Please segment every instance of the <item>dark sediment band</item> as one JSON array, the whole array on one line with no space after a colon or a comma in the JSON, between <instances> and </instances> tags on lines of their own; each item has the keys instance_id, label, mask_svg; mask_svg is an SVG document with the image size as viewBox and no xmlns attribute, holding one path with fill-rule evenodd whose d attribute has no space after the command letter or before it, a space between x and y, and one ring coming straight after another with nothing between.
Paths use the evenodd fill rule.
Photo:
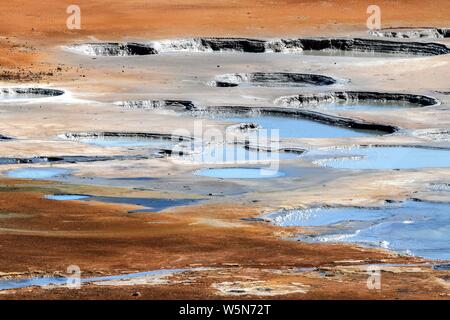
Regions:
<instances>
[{"instance_id":1,"label":"dark sediment band","mask_svg":"<svg viewBox=\"0 0 450 320\"><path fill-rule=\"evenodd\" d=\"M234 51L243 52L262 53L266 51L266 41L262 40L255 39L241 38L201 38L200 41L202 46L213 51Z\"/></svg>"},{"instance_id":2,"label":"dark sediment band","mask_svg":"<svg viewBox=\"0 0 450 320\"><path fill-rule=\"evenodd\" d=\"M4 97L26 98L35 97L50 97L59 96L64 94L63 90L47 88L30 88L10 87L4 87L0 89L0 101Z\"/></svg>"},{"instance_id":3,"label":"dark sediment band","mask_svg":"<svg viewBox=\"0 0 450 320\"><path fill-rule=\"evenodd\" d=\"M195 107L193 101L183 100L128 100L124 101L118 101L113 103L124 108L135 109L160 109L185 110L193 110Z\"/></svg>"},{"instance_id":4,"label":"dark sediment band","mask_svg":"<svg viewBox=\"0 0 450 320\"><path fill-rule=\"evenodd\" d=\"M190 141L194 138L184 136L180 136L168 134L153 133L141 132L74 132L72 133L66 133L62 136L68 139L74 139L72 140L91 138L127 138L150 139L160 139L176 141Z\"/></svg>"},{"instance_id":5,"label":"dark sediment band","mask_svg":"<svg viewBox=\"0 0 450 320\"><path fill-rule=\"evenodd\" d=\"M317 105L325 103L342 102L355 102L364 101L387 102L400 102L418 105L423 107L430 106L439 105L440 101L436 98L422 95L398 93L368 92L360 91L344 91L340 92L329 92L313 94L306 94L286 96L275 99L275 104L287 107L304 107Z\"/></svg>"},{"instance_id":6,"label":"dark sediment band","mask_svg":"<svg viewBox=\"0 0 450 320\"><path fill-rule=\"evenodd\" d=\"M377 37L394 38L414 39L421 38L429 38L433 39L446 38L450 37L450 28L432 28L428 27L418 28L413 28L403 27L401 28L388 28L377 30L375 30L368 32L372 35Z\"/></svg>"},{"instance_id":7,"label":"dark sediment band","mask_svg":"<svg viewBox=\"0 0 450 320\"><path fill-rule=\"evenodd\" d=\"M156 54L157 52L155 49L148 45L139 43L87 43L85 44L77 44L69 46L69 49L88 55L99 56L132 56L147 55Z\"/></svg>"},{"instance_id":8,"label":"dark sediment band","mask_svg":"<svg viewBox=\"0 0 450 320\"><path fill-rule=\"evenodd\" d=\"M237 52L257 53L272 52L300 52L306 50L331 51L352 51L395 54L419 55L424 56L447 54L450 53L450 48L443 44L436 43L414 42L404 42L374 39L352 38L319 38L297 39L278 39L266 40L243 38L195 38L193 39L154 41L143 43L95 43L75 44L67 47L67 49L83 54L97 56L123 56L148 55L169 52L212 52L216 51Z\"/></svg>"},{"instance_id":9,"label":"dark sediment band","mask_svg":"<svg viewBox=\"0 0 450 320\"><path fill-rule=\"evenodd\" d=\"M213 81L210 84L217 87L235 87L244 84L255 86L262 86L273 87L284 86L289 87L313 85L318 86L322 86L335 84L336 80L330 77L322 75L314 74L288 73L278 72L266 73L268 72L256 72L254 73L239 73L220 75Z\"/></svg>"},{"instance_id":10,"label":"dark sediment band","mask_svg":"<svg viewBox=\"0 0 450 320\"><path fill-rule=\"evenodd\" d=\"M374 123L332 115L310 110L294 108L270 107L259 107L237 106L215 106L204 109L210 112L216 112L247 113L258 112L262 114L291 117L297 117L315 121L336 126L352 128L353 129L376 131L387 133L393 133L399 130L397 126Z\"/></svg>"},{"instance_id":11,"label":"dark sediment band","mask_svg":"<svg viewBox=\"0 0 450 320\"><path fill-rule=\"evenodd\" d=\"M70 163L93 162L103 161L122 160L137 160L148 159L148 156L39 156L37 157L24 158L12 157L0 157L0 165L17 164L26 164L49 163Z\"/></svg>"},{"instance_id":12,"label":"dark sediment band","mask_svg":"<svg viewBox=\"0 0 450 320\"><path fill-rule=\"evenodd\" d=\"M316 50L320 51L333 50L346 51L369 52L391 54L403 54L425 56L440 55L450 53L450 49L446 45L435 43L413 42L404 42L384 40L355 38L356 39L337 39L312 38L310 39L288 40L282 40L285 47L300 46L305 50Z\"/></svg>"}]
</instances>

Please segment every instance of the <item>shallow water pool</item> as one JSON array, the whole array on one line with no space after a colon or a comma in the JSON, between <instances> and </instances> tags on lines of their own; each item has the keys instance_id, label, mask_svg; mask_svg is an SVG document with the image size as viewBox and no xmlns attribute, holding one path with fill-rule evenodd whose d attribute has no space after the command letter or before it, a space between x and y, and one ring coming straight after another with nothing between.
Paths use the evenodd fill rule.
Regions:
<instances>
[{"instance_id":1,"label":"shallow water pool","mask_svg":"<svg viewBox=\"0 0 450 320\"><path fill-rule=\"evenodd\" d=\"M45 198L51 200L63 201L66 200L82 200L87 199L92 197L88 195L74 194L54 194L52 195L46 195Z\"/></svg>"},{"instance_id":2,"label":"shallow water pool","mask_svg":"<svg viewBox=\"0 0 450 320\"><path fill-rule=\"evenodd\" d=\"M0 102L18 101L34 99L39 98L46 98L60 96L64 94L64 91L56 89L46 88L30 88L22 87L24 88L18 87L14 88L8 87L0 87Z\"/></svg>"},{"instance_id":3,"label":"shallow water pool","mask_svg":"<svg viewBox=\"0 0 450 320\"><path fill-rule=\"evenodd\" d=\"M285 174L284 172L276 170L260 168L209 168L195 171L194 174L197 175L207 177L227 179L256 179L275 178L284 176Z\"/></svg>"},{"instance_id":4,"label":"shallow water pool","mask_svg":"<svg viewBox=\"0 0 450 320\"><path fill-rule=\"evenodd\" d=\"M300 240L315 242L349 242L372 246L384 247L405 254L410 254L432 259L450 260L450 203L445 203L414 201L410 200L402 203L373 208L346 207L336 208L318 208L302 210L282 210L268 215L276 225L285 226L302 226L318 234L299 236Z\"/></svg>"},{"instance_id":5,"label":"shallow water pool","mask_svg":"<svg viewBox=\"0 0 450 320\"><path fill-rule=\"evenodd\" d=\"M59 168L54 168L48 167L50 168L23 168L11 170L6 172L7 176L15 178L32 179L41 179L52 178L57 176L66 175L70 173L71 171L67 169Z\"/></svg>"},{"instance_id":6,"label":"shallow water pool","mask_svg":"<svg viewBox=\"0 0 450 320\"><path fill-rule=\"evenodd\" d=\"M95 201L108 203L121 204L127 204L141 206L145 209L140 209L129 211L129 213L136 213L157 212L173 207L190 205L196 203L201 200L195 199L175 199L153 198L143 198L121 197L93 196L85 200L89 201Z\"/></svg>"},{"instance_id":7,"label":"shallow water pool","mask_svg":"<svg viewBox=\"0 0 450 320\"><path fill-rule=\"evenodd\" d=\"M328 167L344 169L405 169L428 168L450 167L450 149L425 148L419 147L397 147L366 147L343 149L336 149L325 151L311 151L307 156L318 157L313 163Z\"/></svg>"},{"instance_id":8,"label":"shallow water pool","mask_svg":"<svg viewBox=\"0 0 450 320\"><path fill-rule=\"evenodd\" d=\"M35 286L38 287L44 287L52 285L60 286L65 285L73 284L77 279L70 277L32 277L34 278L20 279L4 280L0 280L0 290L6 290L23 288ZM162 269L152 271L142 272L127 274L111 276L84 278L79 279L81 284L86 283L110 281L122 280L126 280L136 278L153 276L166 275L183 272L189 269Z\"/></svg>"},{"instance_id":9,"label":"shallow water pool","mask_svg":"<svg viewBox=\"0 0 450 320\"><path fill-rule=\"evenodd\" d=\"M352 129L348 127L336 126L298 117L278 116L264 114L254 115L241 115L239 116L226 114L214 117L214 119L239 123L251 122L259 125L263 128L254 132L261 136L273 137L276 132L272 132L272 130L278 130L279 137L288 138L333 138L354 137L378 135L383 133L376 131Z\"/></svg>"},{"instance_id":10,"label":"shallow water pool","mask_svg":"<svg viewBox=\"0 0 450 320\"><path fill-rule=\"evenodd\" d=\"M212 164L217 163L224 163L270 161L276 161L286 159L294 159L299 157L301 153L295 152L282 152L251 149L239 144L214 144L208 145L200 146L190 154L180 156L180 159L198 163L208 163Z\"/></svg>"},{"instance_id":11,"label":"shallow water pool","mask_svg":"<svg viewBox=\"0 0 450 320\"><path fill-rule=\"evenodd\" d=\"M177 144L169 139L148 138L112 137L100 137L98 138L81 138L76 141L87 144L95 145L103 147L142 147L165 148L169 148Z\"/></svg>"}]
</instances>

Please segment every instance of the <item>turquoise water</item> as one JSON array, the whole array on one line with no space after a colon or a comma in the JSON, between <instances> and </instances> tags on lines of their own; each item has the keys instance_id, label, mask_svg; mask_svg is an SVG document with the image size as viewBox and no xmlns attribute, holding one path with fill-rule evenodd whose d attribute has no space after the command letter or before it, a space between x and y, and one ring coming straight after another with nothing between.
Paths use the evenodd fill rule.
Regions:
<instances>
[{"instance_id":1,"label":"turquoise water","mask_svg":"<svg viewBox=\"0 0 450 320\"><path fill-rule=\"evenodd\" d=\"M319 234L300 236L300 240L315 242L349 242L372 246L384 247L401 253L414 255L432 259L450 260L450 203L442 203L415 201L410 200L403 203L383 207L371 208L345 207L339 208L319 208L303 210L282 210L269 215L274 223L281 226L298 226L305 227L313 231L316 230Z\"/></svg>"},{"instance_id":2,"label":"turquoise water","mask_svg":"<svg viewBox=\"0 0 450 320\"><path fill-rule=\"evenodd\" d=\"M260 168L209 168L207 169L202 169L194 172L195 176L196 175L207 177L227 179L257 179L272 178L281 177L285 175L283 172L275 170Z\"/></svg>"},{"instance_id":3,"label":"turquoise water","mask_svg":"<svg viewBox=\"0 0 450 320\"><path fill-rule=\"evenodd\" d=\"M23 168L11 170L5 173L10 177L16 178L33 179L41 179L52 178L58 176L69 174L71 171L66 169L58 168L54 168L48 167L50 168Z\"/></svg>"},{"instance_id":4,"label":"turquoise water","mask_svg":"<svg viewBox=\"0 0 450 320\"><path fill-rule=\"evenodd\" d=\"M313 156L318 158L315 163L323 166L344 169L406 169L427 168L450 167L450 150L444 149L409 147L360 147L362 148L339 149L324 151L315 151L308 153L308 156Z\"/></svg>"}]
</instances>

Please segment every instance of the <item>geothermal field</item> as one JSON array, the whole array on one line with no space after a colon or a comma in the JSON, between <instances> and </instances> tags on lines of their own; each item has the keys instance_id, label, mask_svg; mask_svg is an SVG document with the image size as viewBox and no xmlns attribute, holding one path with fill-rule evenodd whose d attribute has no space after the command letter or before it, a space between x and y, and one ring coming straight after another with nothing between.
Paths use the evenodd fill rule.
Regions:
<instances>
[{"instance_id":1,"label":"geothermal field","mask_svg":"<svg viewBox=\"0 0 450 320\"><path fill-rule=\"evenodd\" d=\"M378 1L375 8L363 1L208 1L198 0L165 2L160 0L103 1L11 1L0 4L0 249L0 299L426 299L450 299L450 6L448 1ZM382 24L371 28L373 20Z\"/></svg>"}]
</instances>

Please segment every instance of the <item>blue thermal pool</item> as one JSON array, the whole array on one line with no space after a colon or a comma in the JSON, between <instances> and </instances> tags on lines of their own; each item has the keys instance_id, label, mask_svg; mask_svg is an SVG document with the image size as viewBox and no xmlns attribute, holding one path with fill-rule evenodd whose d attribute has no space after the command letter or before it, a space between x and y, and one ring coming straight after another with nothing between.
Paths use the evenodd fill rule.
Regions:
<instances>
[{"instance_id":1,"label":"blue thermal pool","mask_svg":"<svg viewBox=\"0 0 450 320\"><path fill-rule=\"evenodd\" d=\"M257 124L262 127L254 133L263 136L273 137L275 133L271 130L278 130L279 137L286 138L335 138L356 137L377 135L384 134L381 132L370 130L360 130L347 127L337 126L316 121L305 119L299 117L277 116L264 114L232 116L234 115L227 116L226 114L224 115L217 116L213 119L241 123L247 123L249 122Z\"/></svg>"},{"instance_id":2,"label":"blue thermal pool","mask_svg":"<svg viewBox=\"0 0 450 320\"><path fill-rule=\"evenodd\" d=\"M281 210L273 213L268 216L274 224L281 226L296 226L303 227L312 233L299 236L299 240L315 242L348 242L371 246L383 247L400 253L414 255L432 259L445 260L450 260L450 203L429 202L408 200L404 202L373 208L348 207L318 208L294 210Z\"/></svg>"},{"instance_id":3,"label":"blue thermal pool","mask_svg":"<svg viewBox=\"0 0 450 320\"><path fill-rule=\"evenodd\" d=\"M92 197L88 195L74 194L54 194L52 195L46 195L45 198L51 200L63 201L68 200L82 200L91 198Z\"/></svg>"},{"instance_id":4,"label":"blue thermal pool","mask_svg":"<svg viewBox=\"0 0 450 320\"><path fill-rule=\"evenodd\" d=\"M325 151L312 151L307 155L317 159L313 161L317 164L328 167L344 169L405 169L450 167L450 149L445 149L414 147L394 147L366 147L342 149L336 149Z\"/></svg>"}]
</instances>

